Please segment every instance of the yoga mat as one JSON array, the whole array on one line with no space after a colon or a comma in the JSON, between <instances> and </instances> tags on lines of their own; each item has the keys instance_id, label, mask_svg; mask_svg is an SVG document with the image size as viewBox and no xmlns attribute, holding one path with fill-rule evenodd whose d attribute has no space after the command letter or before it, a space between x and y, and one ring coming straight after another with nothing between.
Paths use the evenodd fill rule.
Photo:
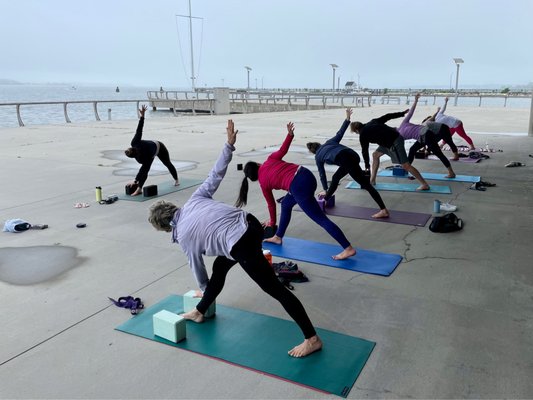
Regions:
<instances>
[{"instance_id":1,"label":"yoga mat","mask_svg":"<svg viewBox=\"0 0 533 400\"><path fill-rule=\"evenodd\" d=\"M378 182L374 187L378 190L393 191L411 192L422 193L430 193L451 194L451 188L448 186L430 185L430 190L418 191L415 189L421 185L417 184L390 183L389 183ZM360 189L360 185L354 181L352 181L347 184L346 189Z\"/></svg>"},{"instance_id":2,"label":"yoga mat","mask_svg":"<svg viewBox=\"0 0 533 400\"><path fill-rule=\"evenodd\" d=\"M142 195L136 196L131 196L124 194L118 195L119 199L124 200L142 202L149 200L152 200L165 195L195 186L200 185L203 181L203 180L183 178L179 178L180 186L174 186L174 182L165 182L157 184L158 190L158 195L156 196L146 197Z\"/></svg>"},{"instance_id":3,"label":"yoga mat","mask_svg":"<svg viewBox=\"0 0 533 400\"><path fill-rule=\"evenodd\" d=\"M423 179L433 180L446 181L466 182L473 183L478 182L481 180L480 176L458 175L454 178L446 178L446 174L436 173L421 172ZM408 177L408 175L398 176L393 174L393 170L383 170L378 173L378 176L383 177L406 178Z\"/></svg>"},{"instance_id":4,"label":"yoga mat","mask_svg":"<svg viewBox=\"0 0 533 400\"><path fill-rule=\"evenodd\" d=\"M457 160L448 159L453 162L473 163L477 163L481 161L483 159L475 159L468 157L462 157ZM440 161L438 157L434 155L429 155L427 159L427 160Z\"/></svg>"},{"instance_id":5,"label":"yoga mat","mask_svg":"<svg viewBox=\"0 0 533 400\"><path fill-rule=\"evenodd\" d=\"M152 315L162 310L179 313L183 312L183 296L171 295L140 313L116 328L120 331L211 357L317 390L346 398L375 346L374 342L318 328L316 329L323 342L323 349L303 358L292 358L286 352L303 341L302 333L294 321L281 319L228 307L217 304L217 312L214 318L206 319L204 323L198 324L190 321L186 322L187 335L185 341L174 343L153 335Z\"/></svg>"},{"instance_id":6,"label":"yoga mat","mask_svg":"<svg viewBox=\"0 0 533 400\"><path fill-rule=\"evenodd\" d=\"M345 260L335 260L331 257L343 251L339 244L329 244L288 237L284 237L282 246L267 242L263 242L262 247L271 251L271 254L278 257L308 262L342 269L384 276L388 276L392 273L402 260L402 256L394 254L390 254L356 248L358 254Z\"/></svg>"}]
</instances>

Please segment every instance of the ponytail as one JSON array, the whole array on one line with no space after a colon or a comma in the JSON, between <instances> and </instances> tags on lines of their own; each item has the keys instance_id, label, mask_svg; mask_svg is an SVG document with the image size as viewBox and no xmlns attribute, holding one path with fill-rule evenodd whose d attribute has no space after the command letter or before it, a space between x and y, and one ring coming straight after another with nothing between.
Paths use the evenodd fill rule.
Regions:
<instances>
[{"instance_id":1,"label":"ponytail","mask_svg":"<svg viewBox=\"0 0 533 400\"><path fill-rule=\"evenodd\" d=\"M245 176L243 180L239 191L239 195L237 200L235 206L239 208L247 204L247 198L249 185L248 184L248 177L252 181L258 181L258 176L259 164L255 162L250 161L245 164L243 171Z\"/></svg>"}]
</instances>

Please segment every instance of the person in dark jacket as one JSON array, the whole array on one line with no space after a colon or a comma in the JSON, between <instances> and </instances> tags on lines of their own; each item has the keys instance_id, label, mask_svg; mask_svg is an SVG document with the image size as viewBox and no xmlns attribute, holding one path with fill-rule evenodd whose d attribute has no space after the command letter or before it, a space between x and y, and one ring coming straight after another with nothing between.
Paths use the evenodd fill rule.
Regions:
<instances>
[{"instance_id":1,"label":"person in dark jacket","mask_svg":"<svg viewBox=\"0 0 533 400\"><path fill-rule=\"evenodd\" d=\"M155 157L158 157L160 160L168 169L175 181L175 186L179 186L179 181L177 172L170 159L169 153L165 145L161 141L142 140L142 134L144 123L144 118L147 108L144 104L139 111L140 118L136 132L131 142L131 147L125 150L125 155L130 158L134 158L141 166L134 181L128 183L127 186L136 187L135 191L130 195L135 196L141 194L143 185L147 179L149 171Z\"/></svg>"},{"instance_id":2,"label":"person in dark jacket","mask_svg":"<svg viewBox=\"0 0 533 400\"><path fill-rule=\"evenodd\" d=\"M416 190L429 190L430 186L417 169L411 165L405 150L404 139L395 128L386 125L386 122L392 119L403 117L409 110L386 114L378 118L373 119L365 124L358 121L352 122L350 124L351 131L359 134L359 140L361 145L363 158L365 163L365 168L368 172L370 168L369 155L368 151L370 143L378 144L378 148L373 154L373 160L370 181L374 186L376 180L377 172L379 164L379 154L386 154L391 157L392 162L396 164L400 164L403 168L417 179L421 184Z\"/></svg>"},{"instance_id":3,"label":"person in dark jacket","mask_svg":"<svg viewBox=\"0 0 533 400\"><path fill-rule=\"evenodd\" d=\"M322 144L315 142L308 142L307 147L311 153L315 154L315 160L324 192L319 192L319 196L324 196L326 201L332 197L336 190L341 179L345 176L349 174L363 189L367 190L379 207L381 211L371 216L374 218L384 218L389 217L389 213L379 193L370 183L369 179L360 167L360 157L354 150L340 143L350 123L352 112L352 108L346 108L346 118L336 135ZM325 163L339 166L332 178L331 185L328 186L327 178L324 166Z\"/></svg>"}]
</instances>

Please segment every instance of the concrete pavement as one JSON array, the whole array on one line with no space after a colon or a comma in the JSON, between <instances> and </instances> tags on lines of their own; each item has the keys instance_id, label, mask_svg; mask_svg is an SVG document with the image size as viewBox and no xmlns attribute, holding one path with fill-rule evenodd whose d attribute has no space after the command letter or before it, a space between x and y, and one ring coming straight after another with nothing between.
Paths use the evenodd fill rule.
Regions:
<instances>
[{"instance_id":1,"label":"concrete pavement","mask_svg":"<svg viewBox=\"0 0 533 400\"><path fill-rule=\"evenodd\" d=\"M48 224L49 229L0 234L0 398L271 398L336 398L258 373L115 331L115 327L130 317L127 311L111 305L107 297L138 295L148 307L172 293L182 294L195 287L185 256L166 233L156 232L147 221L149 202L120 201L106 206L95 203L94 186L102 186L104 196L121 192L138 167L121 156L135 132L136 120L1 129L2 191L0 198L0 222L13 218ZM426 228L333 217L356 247L404 255L404 260L389 278L297 262L311 282L296 285L295 294L301 299L315 326L374 341L378 343L348 398L533 398L533 272L532 267L533 211L532 194L533 138L526 136L530 110L451 107L448 112L462 120L476 144L504 150L477 164L452 164L458 174L478 175L498 185L483 192L468 189L470 184L451 182L452 194L437 196L460 207L456 213L466 223L462 232L451 234L433 234ZM323 141L336 133L344 117L344 109L237 115L231 116L239 130L236 155L215 198L233 204L243 175L235 166L248 160L264 161L270 146L279 146L285 137L287 121L295 122L296 138L286 160L312 166L314 162L304 147L307 141ZM206 116L157 118L147 115L144 138L164 141L182 177L204 179L225 142L226 116ZM278 303L262 292L238 267L233 269L218 300L220 304L289 319ZM435 194L380 192L390 210L431 213ZM316 225L301 213L294 213L287 235L323 242L334 243ZM380 105L354 110L353 120L365 121L407 106ZM374 208L367 192L339 188L336 200ZM252 185L247 209L264 221L268 213L258 185ZM162 165L156 163L146 184L165 182L171 178ZM415 166L424 172L446 172L440 163L416 159ZM194 187L163 197L183 205L193 191ZM418 106L414 122L435 111L434 107ZM357 137L347 132L344 144L359 150ZM503 168L510 161L524 161L525 167ZM91 204L86 208L73 208L79 201ZM87 228L77 229L76 223L85 221Z\"/></svg>"}]
</instances>

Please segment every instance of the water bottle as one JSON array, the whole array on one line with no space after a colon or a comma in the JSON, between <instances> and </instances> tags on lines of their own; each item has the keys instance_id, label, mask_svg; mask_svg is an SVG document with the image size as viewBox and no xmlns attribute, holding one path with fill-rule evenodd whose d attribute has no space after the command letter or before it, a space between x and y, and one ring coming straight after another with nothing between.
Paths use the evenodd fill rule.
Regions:
<instances>
[{"instance_id":1,"label":"water bottle","mask_svg":"<svg viewBox=\"0 0 533 400\"><path fill-rule=\"evenodd\" d=\"M97 186L95 190L96 196L96 201L98 202L102 201L102 188L99 186Z\"/></svg>"},{"instance_id":2,"label":"water bottle","mask_svg":"<svg viewBox=\"0 0 533 400\"><path fill-rule=\"evenodd\" d=\"M263 254L269 263L271 266L272 264L272 256L270 251L268 250L263 250Z\"/></svg>"},{"instance_id":3,"label":"water bottle","mask_svg":"<svg viewBox=\"0 0 533 400\"><path fill-rule=\"evenodd\" d=\"M440 213L440 207L441 203L440 200L434 200L433 211L435 213Z\"/></svg>"}]
</instances>

